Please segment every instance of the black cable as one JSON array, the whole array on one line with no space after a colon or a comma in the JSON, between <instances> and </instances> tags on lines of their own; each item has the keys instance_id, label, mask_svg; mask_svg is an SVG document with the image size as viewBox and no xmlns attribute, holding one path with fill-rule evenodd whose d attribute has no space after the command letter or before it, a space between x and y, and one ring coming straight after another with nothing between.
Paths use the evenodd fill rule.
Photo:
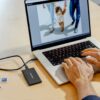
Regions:
<instances>
[{"instance_id":1,"label":"black cable","mask_svg":"<svg viewBox=\"0 0 100 100\"><path fill-rule=\"evenodd\" d=\"M35 59L31 59L26 62L25 63L22 57L18 55L13 55L15 56L11 56L3 58L0 59L1 60L13 58L17 58L16 57L20 58L23 63L23 65L21 67L13 69L6 69L0 68L0 70L5 71L13 71L18 70L24 67L27 69L28 69L28 68L27 64L31 61L36 60L38 59L33 58Z\"/></svg>"}]
</instances>

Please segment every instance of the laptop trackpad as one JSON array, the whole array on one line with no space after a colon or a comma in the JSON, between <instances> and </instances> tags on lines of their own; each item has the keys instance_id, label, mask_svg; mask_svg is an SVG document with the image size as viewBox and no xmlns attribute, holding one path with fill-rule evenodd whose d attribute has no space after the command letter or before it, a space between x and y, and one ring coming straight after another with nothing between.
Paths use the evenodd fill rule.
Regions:
<instances>
[{"instance_id":1,"label":"laptop trackpad","mask_svg":"<svg viewBox=\"0 0 100 100\"><path fill-rule=\"evenodd\" d=\"M59 66L56 71L55 74L56 78L57 76L59 80L64 83L68 82L68 78L67 78L63 69L61 69L63 68Z\"/></svg>"}]
</instances>

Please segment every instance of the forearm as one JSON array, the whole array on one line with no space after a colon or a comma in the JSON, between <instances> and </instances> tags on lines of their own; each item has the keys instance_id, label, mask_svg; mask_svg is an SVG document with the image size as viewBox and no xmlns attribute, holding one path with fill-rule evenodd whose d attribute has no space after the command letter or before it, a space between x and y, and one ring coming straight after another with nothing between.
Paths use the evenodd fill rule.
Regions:
<instances>
[{"instance_id":1,"label":"forearm","mask_svg":"<svg viewBox=\"0 0 100 100\"><path fill-rule=\"evenodd\" d=\"M92 83L84 83L86 84L82 84L78 86L77 90L79 98L79 100L81 100L86 97L90 95L96 95L96 93L91 84Z\"/></svg>"}]
</instances>

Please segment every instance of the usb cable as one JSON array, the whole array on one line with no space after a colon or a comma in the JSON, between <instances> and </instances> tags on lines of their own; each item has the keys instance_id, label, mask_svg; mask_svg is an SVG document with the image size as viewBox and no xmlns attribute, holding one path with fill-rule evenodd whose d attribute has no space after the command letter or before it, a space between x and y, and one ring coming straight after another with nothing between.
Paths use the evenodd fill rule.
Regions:
<instances>
[{"instance_id":1,"label":"usb cable","mask_svg":"<svg viewBox=\"0 0 100 100\"><path fill-rule=\"evenodd\" d=\"M12 55L14 56L10 56L3 58L0 59L1 60L13 58L19 58L23 63L23 65L21 67L13 69L6 69L0 68L1 71L14 71L22 69L24 66L26 70L27 68L28 70L28 68L27 64L32 61L37 60L36 58L28 60L26 63L21 56L17 55Z\"/></svg>"}]
</instances>

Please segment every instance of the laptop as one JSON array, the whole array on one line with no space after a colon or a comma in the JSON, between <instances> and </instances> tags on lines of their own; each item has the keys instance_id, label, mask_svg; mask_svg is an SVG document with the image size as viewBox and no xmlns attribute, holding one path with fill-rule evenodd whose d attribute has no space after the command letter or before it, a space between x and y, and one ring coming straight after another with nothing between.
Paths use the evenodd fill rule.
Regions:
<instances>
[{"instance_id":1,"label":"laptop","mask_svg":"<svg viewBox=\"0 0 100 100\"><path fill-rule=\"evenodd\" d=\"M65 58L72 57L82 57L81 55L81 51L87 48L96 48L94 47L100 48L100 43L94 39L91 35L90 19L89 10L89 5L88 0L52 0L40 1L30 0L26 0L25 3L25 7L27 19L29 33L30 41L32 52L35 56L41 63L45 69L49 74L55 81L58 85L60 85L68 82L68 80L63 71L61 64L64 60Z\"/></svg>"}]
</instances>

